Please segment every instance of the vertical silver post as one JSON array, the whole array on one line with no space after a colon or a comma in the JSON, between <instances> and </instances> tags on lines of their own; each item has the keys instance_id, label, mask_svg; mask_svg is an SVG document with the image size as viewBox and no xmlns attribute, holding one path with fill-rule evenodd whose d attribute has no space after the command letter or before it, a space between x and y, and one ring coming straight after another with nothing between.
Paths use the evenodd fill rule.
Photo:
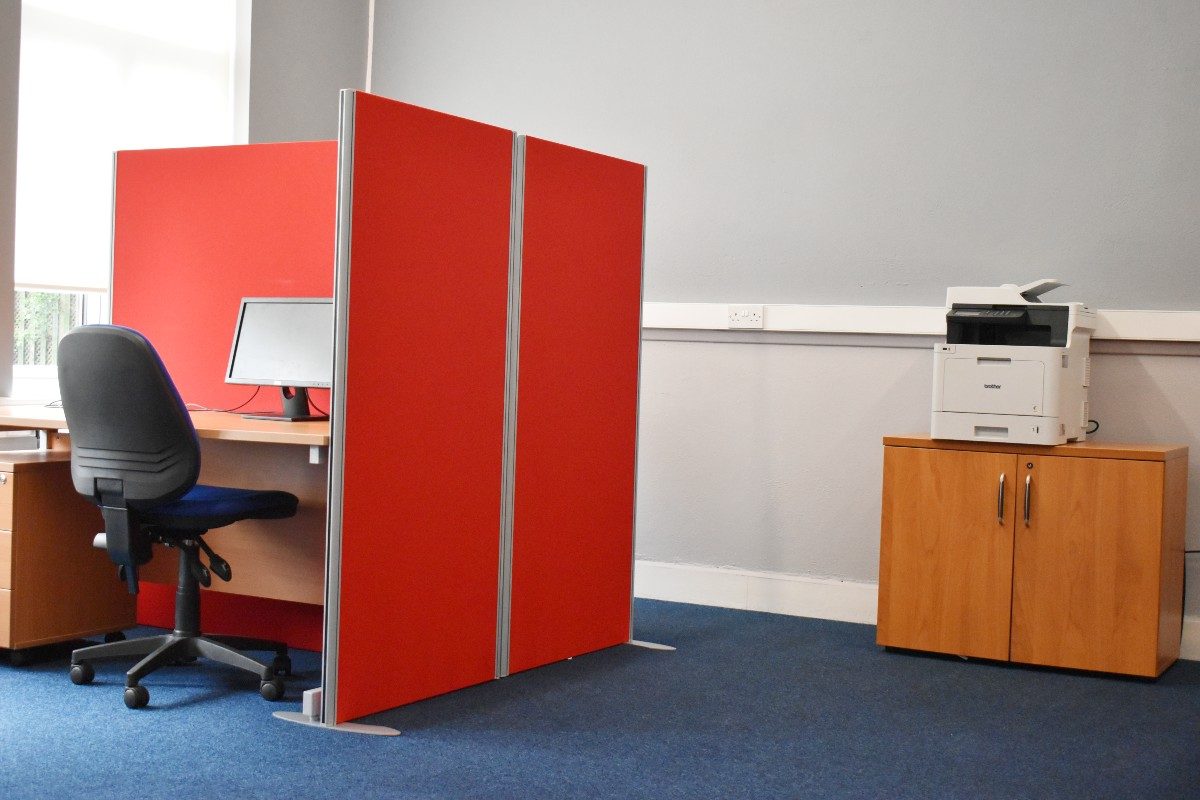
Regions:
<instances>
[{"instance_id":1,"label":"vertical silver post","mask_svg":"<svg viewBox=\"0 0 1200 800\"><path fill-rule=\"evenodd\" d=\"M511 635L511 603L517 421L523 226L526 136L515 136L513 147L511 193L509 271L506 346L504 424L502 454L501 501L495 677L508 676Z\"/></svg>"},{"instance_id":2,"label":"vertical silver post","mask_svg":"<svg viewBox=\"0 0 1200 800\"><path fill-rule=\"evenodd\" d=\"M334 292L334 370L330 412L331 434L329 453L329 490L328 494L322 671L321 722L326 725L336 724L340 611L343 492L345 452L345 431L348 349L354 152L355 90L342 90L339 100L339 113Z\"/></svg>"}]
</instances>

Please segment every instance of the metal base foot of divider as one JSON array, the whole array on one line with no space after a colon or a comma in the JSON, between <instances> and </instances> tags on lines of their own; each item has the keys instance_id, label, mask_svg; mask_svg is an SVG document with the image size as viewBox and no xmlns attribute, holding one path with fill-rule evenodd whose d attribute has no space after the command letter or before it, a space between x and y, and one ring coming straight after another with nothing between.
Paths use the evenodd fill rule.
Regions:
<instances>
[{"instance_id":1,"label":"metal base foot of divider","mask_svg":"<svg viewBox=\"0 0 1200 800\"><path fill-rule=\"evenodd\" d=\"M335 725L327 725L321 722L318 718L309 716L300 712L292 712L279 711L273 712L273 716L284 721L341 732L386 736L397 736L402 733L398 730L384 726L355 723L343 723Z\"/></svg>"},{"instance_id":2,"label":"metal base foot of divider","mask_svg":"<svg viewBox=\"0 0 1200 800\"><path fill-rule=\"evenodd\" d=\"M631 639L627 643L629 645L653 650L664 651L674 651L678 649L673 646L663 644Z\"/></svg>"},{"instance_id":3,"label":"metal base foot of divider","mask_svg":"<svg viewBox=\"0 0 1200 800\"><path fill-rule=\"evenodd\" d=\"M318 727L341 732L388 736L398 736L401 732L390 727L357 723L345 723L330 725L320 722L319 709L321 705L321 688L308 689L303 693L302 706L302 712L289 712L281 711L273 712L273 716L281 720L314 727Z\"/></svg>"}]
</instances>

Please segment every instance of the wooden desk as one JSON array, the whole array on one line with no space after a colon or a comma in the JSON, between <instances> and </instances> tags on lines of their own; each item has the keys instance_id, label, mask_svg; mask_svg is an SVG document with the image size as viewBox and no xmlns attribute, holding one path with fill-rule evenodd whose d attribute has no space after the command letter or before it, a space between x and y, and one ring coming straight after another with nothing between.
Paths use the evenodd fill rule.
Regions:
<instances>
[{"instance_id":1,"label":"wooden desk","mask_svg":"<svg viewBox=\"0 0 1200 800\"><path fill-rule=\"evenodd\" d=\"M197 410L190 413L201 443L201 483L259 489L281 489L294 493L300 501L296 517L286 520L247 520L207 533L207 542L232 565L233 579L227 583L215 579L210 590L313 604L323 603L324 552L326 524L327 462L322 450L330 444L329 422L292 422L246 419L236 414ZM0 429L37 430L46 432L47 446L54 451L70 449L63 409L37 405L0 406ZM141 577L152 582L175 584L177 577L177 555L171 550L158 547L151 562L140 569Z\"/></svg>"},{"instance_id":2,"label":"wooden desk","mask_svg":"<svg viewBox=\"0 0 1200 800\"><path fill-rule=\"evenodd\" d=\"M212 411L190 411L199 438L278 444L296 444L320 447L328 446L330 439L329 421L285 422L244 418L237 414ZM0 429L39 430L51 434L51 440L57 442L66 432L65 416L61 408L52 408L41 405L0 406Z\"/></svg>"}]
</instances>

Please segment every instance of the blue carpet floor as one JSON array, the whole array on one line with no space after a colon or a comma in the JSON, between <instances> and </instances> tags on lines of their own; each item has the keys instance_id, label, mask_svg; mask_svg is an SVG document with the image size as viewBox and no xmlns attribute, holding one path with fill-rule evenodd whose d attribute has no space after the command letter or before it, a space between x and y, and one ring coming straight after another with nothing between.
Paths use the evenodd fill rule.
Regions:
<instances>
[{"instance_id":1,"label":"blue carpet floor","mask_svg":"<svg viewBox=\"0 0 1200 800\"><path fill-rule=\"evenodd\" d=\"M9 666L0 655L0 798L327 798L1090 798L1200 798L1200 662L1179 662L1156 682L885 652L873 645L874 627L650 601L636 602L636 638L677 645L675 654L621 646L367 718L405 731L400 738L358 736L291 725L271 718L272 709L297 709L300 690L318 682L316 654L296 652L288 703L268 704L257 696L254 680L216 666L171 668L147 678L152 707L132 712L121 704L122 665L99 667L95 685L76 687L67 680L64 653L51 651L26 666Z\"/></svg>"}]
</instances>

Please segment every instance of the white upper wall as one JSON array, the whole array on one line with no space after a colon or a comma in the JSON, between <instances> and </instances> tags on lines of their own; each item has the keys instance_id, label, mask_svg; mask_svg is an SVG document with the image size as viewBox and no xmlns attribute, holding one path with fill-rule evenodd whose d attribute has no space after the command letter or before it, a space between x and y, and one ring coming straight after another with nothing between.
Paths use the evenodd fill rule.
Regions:
<instances>
[{"instance_id":1,"label":"white upper wall","mask_svg":"<svg viewBox=\"0 0 1200 800\"><path fill-rule=\"evenodd\" d=\"M337 138L338 94L342 88L365 88L369 0L252 0L249 135L250 142L302 141Z\"/></svg>"},{"instance_id":2,"label":"white upper wall","mask_svg":"<svg viewBox=\"0 0 1200 800\"><path fill-rule=\"evenodd\" d=\"M646 291L647 300L940 305L947 285L988 285L1054 275L1072 284L1069 297L1107 308L1200 308L1200 22L1197 0L1094 0L965 2L961 0L829 0L737 3L676 0L553 3L546 0L377 0L373 89L381 94L645 163L649 168Z\"/></svg>"}]
</instances>

